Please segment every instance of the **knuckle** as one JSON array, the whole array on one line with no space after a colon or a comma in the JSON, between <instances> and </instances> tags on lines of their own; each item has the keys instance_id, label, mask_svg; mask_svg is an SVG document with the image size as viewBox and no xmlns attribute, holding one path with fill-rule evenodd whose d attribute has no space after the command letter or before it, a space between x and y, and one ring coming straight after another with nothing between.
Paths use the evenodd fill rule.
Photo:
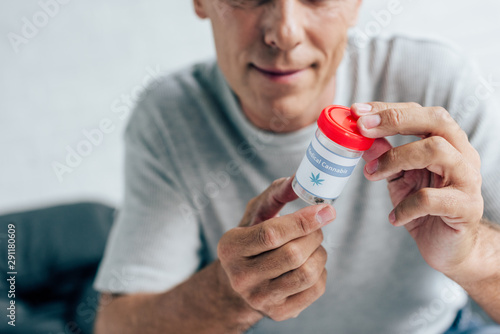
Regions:
<instances>
[{"instance_id":1,"label":"knuckle","mask_svg":"<svg viewBox=\"0 0 500 334\"><path fill-rule=\"evenodd\" d=\"M304 259L303 260L303 255L301 250L300 247L294 244L287 244L284 251L285 251L285 259L288 264L295 268L296 268L302 264Z\"/></svg>"},{"instance_id":2,"label":"knuckle","mask_svg":"<svg viewBox=\"0 0 500 334\"><path fill-rule=\"evenodd\" d=\"M265 294L259 293L253 293L247 298L247 302L252 308L265 312L267 308L267 299Z\"/></svg>"},{"instance_id":3,"label":"knuckle","mask_svg":"<svg viewBox=\"0 0 500 334\"><path fill-rule=\"evenodd\" d=\"M271 249L275 248L278 243L278 236L276 230L269 226L264 224L261 224L258 234L258 239L260 243L261 244L266 247Z\"/></svg>"},{"instance_id":4,"label":"knuckle","mask_svg":"<svg viewBox=\"0 0 500 334\"><path fill-rule=\"evenodd\" d=\"M448 142L442 137L440 136L433 136L428 138L428 148L431 150L437 150L435 149L443 150L444 145Z\"/></svg>"},{"instance_id":5,"label":"knuckle","mask_svg":"<svg viewBox=\"0 0 500 334\"><path fill-rule=\"evenodd\" d=\"M217 254L219 259L224 260L229 258L232 253L233 253L232 248L229 244L226 239L228 237L223 235L217 246Z\"/></svg>"},{"instance_id":6,"label":"knuckle","mask_svg":"<svg viewBox=\"0 0 500 334\"><path fill-rule=\"evenodd\" d=\"M447 122L449 117L449 113L444 108L440 106L436 106L436 107L431 108L431 110L434 116L435 120Z\"/></svg>"},{"instance_id":7,"label":"knuckle","mask_svg":"<svg viewBox=\"0 0 500 334\"><path fill-rule=\"evenodd\" d=\"M482 181L482 177L481 173L477 170L473 169L473 170L470 174L471 181L473 185L479 189L479 193L481 190Z\"/></svg>"},{"instance_id":8,"label":"knuckle","mask_svg":"<svg viewBox=\"0 0 500 334\"><path fill-rule=\"evenodd\" d=\"M316 290L318 298L324 295L326 291L326 284L322 282L320 282L315 286L317 286Z\"/></svg>"},{"instance_id":9,"label":"knuckle","mask_svg":"<svg viewBox=\"0 0 500 334\"><path fill-rule=\"evenodd\" d=\"M405 118L405 114L404 113L401 109L391 108L392 109L388 109L386 114L388 123L393 126L397 127L404 123Z\"/></svg>"},{"instance_id":10,"label":"knuckle","mask_svg":"<svg viewBox=\"0 0 500 334\"><path fill-rule=\"evenodd\" d=\"M326 281L320 280L312 287L314 296L316 297L316 299L322 296L326 291Z\"/></svg>"},{"instance_id":11,"label":"knuckle","mask_svg":"<svg viewBox=\"0 0 500 334\"><path fill-rule=\"evenodd\" d=\"M298 279L300 285L304 285L308 286L313 284L315 281L316 277L316 273L313 267L307 262L306 261L297 271Z\"/></svg>"},{"instance_id":12,"label":"knuckle","mask_svg":"<svg viewBox=\"0 0 500 334\"><path fill-rule=\"evenodd\" d=\"M318 281L314 286L313 288L316 296L318 298L323 295L325 294L326 290L327 276L327 272L325 268L324 268Z\"/></svg>"},{"instance_id":13,"label":"knuckle","mask_svg":"<svg viewBox=\"0 0 500 334\"><path fill-rule=\"evenodd\" d=\"M227 251L224 243L220 242L219 242L217 246L217 255L219 259L225 259L227 254Z\"/></svg>"},{"instance_id":14,"label":"knuckle","mask_svg":"<svg viewBox=\"0 0 500 334\"><path fill-rule=\"evenodd\" d=\"M475 180L474 179L475 184L479 186L479 190L480 190L482 183L482 176L481 174L477 169L474 174Z\"/></svg>"},{"instance_id":15,"label":"knuckle","mask_svg":"<svg viewBox=\"0 0 500 334\"><path fill-rule=\"evenodd\" d=\"M479 153L476 149L472 148L472 161L471 161L474 167L478 170L480 170L481 166L481 158Z\"/></svg>"},{"instance_id":16,"label":"knuckle","mask_svg":"<svg viewBox=\"0 0 500 334\"><path fill-rule=\"evenodd\" d=\"M385 157L381 159L379 159L379 163L384 163L384 160L387 160L387 164L392 164L398 161L399 160L398 151L398 150L393 148L391 149L385 153Z\"/></svg>"},{"instance_id":17,"label":"knuckle","mask_svg":"<svg viewBox=\"0 0 500 334\"><path fill-rule=\"evenodd\" d=\"M476 163L478 171L481 167L481 158L479 152L478 153L475 149L474 151L474 157L475 155L474 159Z\"/></svg>"},{"instance_id":18,"label":"knuckle","mask_svg":"<svg viewBox=\"0 0 500 334\"><path fill-rule=\"evenodd\" d=\"M408 107L411 108L421 108L422 106L418 103L414 102L410 102L409 104L408 102Z\"/></svg>"},{"instance_id":19,"label":"knuckle","mask_svg":"<svg viewBox=\"0 0 500 334\"><path fill-rule=\"evenodd\" d=\"M464 142L469 142L469 138L467 133L457 124L458 128L457 131L457 135L463 138Z\"/></svg>"},{"instance_id":20,"label":"knuckle","mask_svg":"<svg viewBox=\"0 0 500 334\"><path fill-rule=\"evenodd\" d=\"M430 152L431 152L433 158L436 158L448 152L451 145L442 137L438 136L433 136L428 138L425 142L425 149Z\"/></svg>"},{"instance_id":21,"label":"knuckle","mask_svg":"<svg viewBox=\"0 0 500 334\"><path fill-rule=\"evenodd\" d=\"M319 246L321 247L318 247L318 256L320 260L321 263L326 263L328 255L328 254L326 250L323 246Z\"/></svg>"},{"instance_id":22,"label":"knuckle","mask_svg":"<svg viewBox=\"0 0 500 334\"><path fill-rule=\"evenodd\" d=\"M304 216L304 214L297 212L295 215L295 220L297 225L299 229L303 235L308 235L310 232L310 223L308 219Z\"/></svg>"},{"instance_id":23,"label":"knuckle","mask_svg":"<svg viewBox=\"0 0 500 334\"><path fill-rule=\"evenodd\" d=\"M241 272L237 272L239 273L233 273L229 275L232 288L237 292L242 293L243 293L248 289L250 281L250 277L248 274Z\"/></svg>"},{"instance_id":24,"label":"knuckle","mask_svg":"<svg viewBox=\"0 0 500 334\"><path fill-rule=\"evenodd\" d=\"M314 274L313 274L316 280L322 279L321 278L322 274L322 271L326 265L328 258L328 254L324 248L320 247L316 252L317 256L316 254L315 263Z\"/></svg>"},{"instance_id":25,"label":"knuckle","mask_svg":"<svg viewBox=\"0 0 500 334\"><path fill-rule=\"evenodd\" d=\"M431 109L431 112L435 122L445 127L447 127L451 125L455 125L458 126L449 113L446 109L440 106L436 106Z\"/></svg>"}]
</instances>

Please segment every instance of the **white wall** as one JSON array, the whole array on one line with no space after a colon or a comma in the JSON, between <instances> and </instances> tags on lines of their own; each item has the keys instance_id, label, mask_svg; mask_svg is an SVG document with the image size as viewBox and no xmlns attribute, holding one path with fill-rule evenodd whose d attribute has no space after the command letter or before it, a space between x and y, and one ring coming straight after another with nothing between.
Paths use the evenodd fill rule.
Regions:
<instances>
[{"instance_id":1,"label":"white wall","mask_svg":"<svg viewBox=\"0 0 500 334\"><path fill-rule=\"evenodd\" d=\"M0 138L0 212L83 198L91 198L118 204L122 193L122 167L123 147L121 136L127 119L120 118L130 110L125 101L126 96L140 89L151 71L169 71L213 55L209 23L200 21L193 15L190 0L150 0L141 3L132 0L86 1L70 1L56 10L45 22L39 2L34 0L4 2L0 4ZM383 33L401 32L446 37L463 46L469 54L480 62L486 76L493 75L496 81L500 81L500 69L496 62L500 57L500 19L500 2L494 0L470 1L444 0L400 0L401 14L391 16L388 25L382 28ZM55 161L65 163L67 145L74 149L85 137L82 131L96 128L106 118L113 127L71 173L65 174L60 182L51 164ZM15 51L8 37L9 32L21 35L25 17L33 23L33 15L43 27ZM363 30L369 22L377 20L371 11L387 8L388 0L372 0L365 3L359 26ZM56 0L42 0L41 3L50 3Z\"/></svg>"}]
</instances>

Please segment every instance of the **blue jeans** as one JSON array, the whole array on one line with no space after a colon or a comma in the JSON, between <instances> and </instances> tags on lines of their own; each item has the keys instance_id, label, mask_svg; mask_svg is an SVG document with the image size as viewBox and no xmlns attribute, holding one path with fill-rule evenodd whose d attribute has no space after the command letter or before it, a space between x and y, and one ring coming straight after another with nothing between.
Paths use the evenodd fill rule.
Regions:
<instances>
[{"instance_id":1,"label":"blue jeans","mask_svg":"<svg viewBox=\"0 0 500 334\"><path fill-rule=\"evenodd\" d=\"M468 305L459 311L455 320L450 329L443 334L500 334L500 325L485 324L485 321L478 315L472 312L470 305Z\"/></svg>"}]
</instances>

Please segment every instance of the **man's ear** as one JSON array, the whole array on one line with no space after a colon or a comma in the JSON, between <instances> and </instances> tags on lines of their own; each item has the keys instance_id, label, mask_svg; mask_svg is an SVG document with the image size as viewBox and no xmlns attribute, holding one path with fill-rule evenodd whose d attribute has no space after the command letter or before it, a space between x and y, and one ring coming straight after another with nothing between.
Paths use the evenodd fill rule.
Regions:
<instances>
[{"instance_id":1,"label":"man's ear","mask_svg":"<svg viewBox=\"0 0 500 334\"><path fill-rule=\"evenodd\" d=\"M196 14L199 18L204 19L208 17L206 13L205 5L205 1L203 0L193 0L194 5L194 9Z\"/></svg>"}]
</instances>

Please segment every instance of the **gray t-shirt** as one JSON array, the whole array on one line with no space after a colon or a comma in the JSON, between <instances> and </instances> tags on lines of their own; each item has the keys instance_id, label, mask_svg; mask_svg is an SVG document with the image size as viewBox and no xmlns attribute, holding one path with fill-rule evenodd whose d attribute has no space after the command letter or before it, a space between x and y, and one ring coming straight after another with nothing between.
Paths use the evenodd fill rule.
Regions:
<instances>
[{"instance_id":1,"label":"gray t-shirt","mask_svg":"<svg viewBox=\"0 0 500 334\"><path fill-rule=\"evenodd\" d=\"M132 115L126 131L125 190L124 201L111 233L95 284L97 290L119 293L162 292L172 288L215 259L217 243L225 232L238 225L248 201L260 193L275 179L295 173L316 128L315 124L290 134L275 134L263 131L252 125L243 114L237 100L215 62L211 61L162 78L145 92ZM466 300L464 291L440 273L430 268L422 258L413 240L404 227L394 228L388 221L388 214L392 208L385 181L369 182L364 177L360 163L336 203L337 219L324 229L324 246L328 253L328 279L326 293L296 318L279 323L265 318L252 329L251 333L439 333L447 329ZM500 186L500 124L491 95L498 85L479 75L477 70L455 49L434 41L395 37L374 39L370 43L357 46L351 41L337 74L337 85L334 103L349 106L353 103L375 101L402 102L413 101L428 106L436 105L445 107L468 134L472 143L482 156L483 192L485 202L485 216L500 223L500 203L495 192ZM285 206L282 215L306 206L300 199ZM395 146L410 142L416 138L397 136L389 138ZM286 121L276 116L276 124Z\"/></svg>"}]
</instances>

